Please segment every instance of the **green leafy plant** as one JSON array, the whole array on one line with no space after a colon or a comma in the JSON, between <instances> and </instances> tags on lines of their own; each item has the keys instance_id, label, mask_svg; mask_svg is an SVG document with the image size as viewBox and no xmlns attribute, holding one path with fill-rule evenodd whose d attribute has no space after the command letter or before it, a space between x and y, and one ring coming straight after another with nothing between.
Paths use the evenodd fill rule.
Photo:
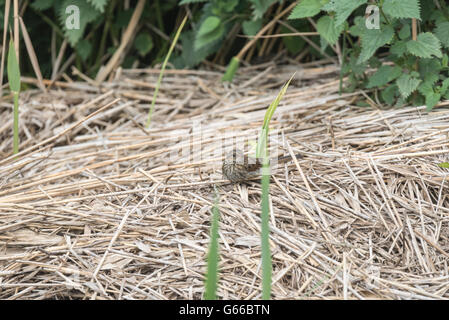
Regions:
<instances>
[{"instance_id":1,"label":"green leafy plant","mask_svg":"<svg viewBox=\"0 0 449 320\"><path fill-rule=\"evenodd\" d=\"M17 59L13 40L10 40L9 47L7 64L7 68L8 78L10 89L13 95L14 102L13 117L13 153L17 154L19 150L19 110L18 101L20 90L21 83L20 76L20 71Z\"/></svg>"},{"instance_id":2,"label":"green leafy plant","mask_svg":"<svg viewBox=\"0 0 449 320\"><path fill-rule=\"evenodd\" d=\"M269 125L272 117L278 105L286 91L294 75L293 75L282 88L277 96L270 105L266 111L256 150L256 158L263 158L262 165L262 186L261 209L261 237L262 259L262 299L270 299L271 293L271 279L272 271L271 254L269 244L269 198L270 172L268 149L268 139Z\"/></svg>"},{"instance_id":3,"label":"green leafy plant","mask_svg":"<svg viewBox=\"0 0 449 320\"><path fill-rule=\"evenodd\" d=\"M149 128L151 121L151 117L153 112L156 99L162 79L167 63L176 44L178 40L180 34L187 20L187 15L186 15L180 25L172 42L168 52L162 66L156 86L148 116L146 127Z\"/></svg>"},{"instance_id":4,"label":"green leafy plant","mask_svg":"<svg viewBox=\"0 0 449 320\"><path fill-rule=\"evenodd\" d=\"M378 1L358 0L303 0L293 10L288 19L317 18L317 29L323 41L330 45L334 45L341 39L344 48L346 42L350 44L343 57L342 72L347 75L350 81L347 89L352 90L356 87L371 89L380 92L380 98L386 103L400 105L407 103L418 105L425 103L429 111L443 98L449 98L448 63L447 47L449 49L449 11L444 1L410 0L382 0ZM365 17L366 5L375 5L379 12L379 28L368 28ZM420 32L418 35L416 25L419 21ZM371 76L371 68L377 69ZM379 59L379 52L383 57Z\"/></svg>"}]
</instances>

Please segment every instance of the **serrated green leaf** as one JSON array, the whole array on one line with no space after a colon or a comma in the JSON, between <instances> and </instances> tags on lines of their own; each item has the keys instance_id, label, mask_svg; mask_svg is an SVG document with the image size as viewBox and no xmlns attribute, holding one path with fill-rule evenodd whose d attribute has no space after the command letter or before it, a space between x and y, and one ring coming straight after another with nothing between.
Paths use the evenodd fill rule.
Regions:
<instances>
[{"instance_id":1,"label":"serrated green leaf","mask_svg":"<svg viewBox=\"0 0 449 320\"><path fill-rule=\"evenodd\" d=\"M369 82L368 83L367 88L381 87L389 82L394 80L399 77L402 73L402 69L398 66L393 66L383 65L369 78Z\"/></svg>"},{"instance_id":2,"label":"serrated green leaf","mask_svg":"<svg viewBox=\"0 0 449 320\"><path fill-rule=\"evenodd\" d=\"M381 91L381 95L383 100L389 105L391 105L394 103L394 99L398 88L397 87L396 85L392 85L390 86L389 86L385 89Z\"/></svg>"},{"instance_id":3,"label":"serrated green leaf","mask_svg":"<svg viewBox=\"0 0 449 320\"><path fill-rule=\"evenodd\" d=\"M262 25L262 19L259 19L255 20L251 20L245 21L242 23L243 31L245 35L252 36L256 35L259 30L261 29Z\"/></svg>"},{"instance_id":4,"label":"serrated green leaf","mask_svg":"<svg viewBox=\"0 0 449 320\"><path fill-rule=\"evenodd\" d=\"M441 98L441 94L437 93L430 93L425 96L426 110L428 111L432 110L435 105L437 105Z\"/></svg>"},{"instance_id":5,"label":"serrated green leaf","mask_svg":"<svg viewBox=\"0 0 449 320\"><path fill-rule=\"evenodd\" d=\"M448 47L449 49L449 23L448 21L444 21L437 24L435 31L435 36L440 40L444 47Z\"/></svg>"},{"instance_id":6,"label":"serrated green leaf","mask_svg":"<svg viewBox=\"0 0 449 320\"><path fill-rule=\"evenodd\" d=\"M340 1L336 2L335 11L335 15L336 17L335 22L335 26L337 27L344 23L353 11L363 4L364 4L368 1L366 0L347 0L343 1Z\"/></svg>"},{"instance_id":7,"label":"serrated green leaf","mask_svg":"<svg viewBox=\"0 0 449 320\"><path fill-rule=\"evenodd\" d=\"M409 40L406 44L408 52L415 56L422 58L429 58L433 55L441 59L442 55L441 48L441 44L437 37L435 37L431 32L425 32L427 33L422 33L418 35L417 40Z\"/></svg>"},{"instance_id":8,"label":"serrated green leaf","mask_svg":"<svg viewBox=\"0 0 449 320\"><path fill-rule=\"evenodd\" d=\"M338 27L335 26L335 21L332 17L325 15L327 16L323 16L318 20L317 25L317 30L321 36L322 37L330 44L332 45L336 43L341 33L344 29L344 25L341 25Z\"/></svg>"},{"instance_id":9,"label":"serrated green leaf","mask_svg":"<svg viewBox=\"0 0 449 320\"><path fill-rule=\"evenodd\" d=\"M14 44L12 40L10 40L9 45L8 55L7 66L7 73L9 85L12 92L17 93L20 91L20 70L16 54L14 47Z\"/></svg>"},{"instance_id":10,"label":"serrated green leaf","mask_svg":"<svg viewBox=\"0 0 449 320\"><path fill-rule=\"evenodd\" d=\"M336 10L337 4L338 6L337 2L342 0L329 0L329 2L324 5L323 6L321 9L327 12L335 12Z\"/></svg>"},{"instance_id":11,"label":"serrated green leaf","mask_svg":"<svg viewBox=\"0 0 449 320\"><path fill-rule=\"evenodd\" d=\"M401 96L405 99L414 91L416 90L421 81L420 79L413 78L408 74L404 74L396 80L396 83L399 89Z\"/></svg>"},{"instance_id":12,"label":"serrated green leaf","mask_svg":"<svg viewBox=\"0 0 449 320\"><path fill-rule=\"evenodd\" d=\"M391 45L390 50L391 53L398 56L399 57L403 56L406 51L407 51L406 42L402 40L398 40L400 41L396 41Z\"/></svg>"},{"instance_id":13,"label":"serrated green leaf","mask_svg":"<svg viewBox=\"0 0 449 320\"><path fill-rule=\"evenodd\" d=\"M178 4L181 5L192 3L194 3L205 2L209 0L183 0Z\"/></svg>"},{"instance_id":14,"label":"serrated green leaf","mask_svg":"<svg viewBox=\"0 0 449 320\"><path fill-rule=\"evenodd\" d=\"M190 30L182 33L180 37L183 49L181 55L174 59L173 62L176 68L192 68L198 64L206 58L211 54L217 51L220 47L220 43L215 43L211 46L205 46L195 51L194 45L195 41L195 36L194 31Z\"/></svg>"},{"instance_id":15,"label":"serrated green leaf","mask_svg":"<svg viewBox=\"0 0 449 320\"><path fill-rule=\"evenodd\" d=\"M152 50L153 46L153 41L151 35L145 32L138 34L134 42L134 45L138 52L140 56L144 56L150 52Z\"/></svg>"},{"instance_id":16,"label":"serrated green leaf","mask_svg":"<svg viewBox=\"0 0 449 320\"><path fill-rule=\"evenodd\" d=\"M288 19L297 19L309 17L312 17L319 13L321 9L322 5L320 1L314 0L303 0L293 9Z\"/></svg>"},{"instance_id":17,"label":"serrated green leaf","mask_svg":"<svg viewBox=\"0 0 449 320\"><path fill-rule=\"evenodd\" d=\"M374 54L377 49L388 43L393 39L394 31L392 27L388 25L382 25L380 29L365 29L361 37L362 41L362 49L359 57L358 62L359 63L366 61Z\"/></svg>"},{"instance_id":18,"label":"serrated green leaf","mask_svg":"<svg viewBox=\"0 0 449 320\"><path fill-rule=\"evenodd\" d=\"M66 0L60 5L59 18L64 30L64 34L67 39L73 48L81 38L88 23L96 20L100 16L101 12L96 9L85 0ZM72 11L68 10L66 14L66 9L74 8L69 6L76 6L79 10L79 15L76 14L76 11ZM79 29L76 23L77 17L79 17Z\"/></svg>"},{"instance_id":19,"label":"serrated green leaf","mask_svg":"<svg viewBox=\"0 0 449 320\"><path fill-rule=\"evenodd\" d=\"M99 11L102 13L104 13L104 10L107 4L108 0L87 0L89 3Z\"/></svg>"},{"instance_id":20,"label":"serrated green leaf","mask_svg":"<svg viewBox=\"0 0 449 320\"><path fill-rule=\"evenodd\" d=\"M202 36L212 32L219 28L221 21L218 17L214 16L209 16L211 17L206 18L201 25L201 26L198 32L198 36Z\"/></svg>"},{"instance_id":21,"label":"serrated green leaf","mask_svg":"<svg viewBox=\"0 0 449 320\"><path fill-rule=\"evenodd\" d=\"M83 39L79 41L76 46L76 50L82 61L86 61L86 60L89 56L90 55L92 50L92 46L90 42L88 40L84 39Z\"/></svg>"},{"instance_id":22,"label":"serrated green leaf","mask_svg":"<svg viewBox=\"0 0 449 320\"><path fill-rule=\"evenodd\" d=\"M45 10L53 6L53 5L56 0L34 0L32 4L31 3L31 7L37 10L41 10L39 11Z\"/></svg>"},{"instance_id":23,"label":"serrated green leaf","mask_svg":"<svg viewBox=\"0 0 449 320\"><path fill-rule=\"evenodd\" d=\"M420 8L418 0L385 0L382 8L385 13L394 18L413 18L420 19Z\"/></svg>"}]
</instances>

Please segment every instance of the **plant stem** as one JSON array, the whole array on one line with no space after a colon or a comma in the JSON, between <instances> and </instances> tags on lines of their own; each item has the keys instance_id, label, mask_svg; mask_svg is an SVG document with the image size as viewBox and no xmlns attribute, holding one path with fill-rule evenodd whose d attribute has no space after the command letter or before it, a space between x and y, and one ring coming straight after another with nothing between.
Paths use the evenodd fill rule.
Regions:
<instances>
[{"instance_id":1,"label":"plant stem","mask_svg":"<svg viewBox=\"0 0 449 320\"><path fill-rule=\"evenodd\" d=\"M19 115L18 102L19 94L18 92L14 92L14 99L13 120L13 154L17 154L19 150Z\"/></svg>"}]
</instances>

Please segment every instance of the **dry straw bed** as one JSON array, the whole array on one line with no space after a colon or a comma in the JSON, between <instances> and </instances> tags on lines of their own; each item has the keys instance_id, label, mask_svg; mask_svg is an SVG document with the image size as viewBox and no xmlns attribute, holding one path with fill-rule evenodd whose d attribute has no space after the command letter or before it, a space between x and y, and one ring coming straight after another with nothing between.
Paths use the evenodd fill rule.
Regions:
<instances>
[{"instance_id":1,"label":"dry straw bed","mask_svg":"<svg viewBox=\"0 0 449 320\"><path fill-rule=\"evenodd\" d=\"M271 62L259 66L242 68L232 84L220 83L221 71L167 71L158 97L150 129L143 128L159 70L118 70L112 80L98 87L92 82L79 83L70 81L53 83L47 95L35 89L23 92L20 99L21 153L16 157L11 156L12 102L3 99L0 111L0 299L200 299L203 293L211 214L215 184L220 192L220 279L218 296L225 299L257 299L261 297L260 238L260 183L257 179L244 184L230 184L221 177L221 158L215 151L223 146L222 137L231 132L243 139L256 139L267 106L294 71L299 72L273 117L271 149L284 154L302 154L301 158L274 167L271 188L271 250L273 258L272 299L449 299L449 223L447 170L437 165L447 160L449 124L449 111L443 104L430 113L415 107L382 109L373 100L367 100L373 107L357 107L356 102L367 97L365 92L338 95L338 71L330 65L278 67ZM180 153L187 147L191 154Z\"/></svg>"}]
</instances>

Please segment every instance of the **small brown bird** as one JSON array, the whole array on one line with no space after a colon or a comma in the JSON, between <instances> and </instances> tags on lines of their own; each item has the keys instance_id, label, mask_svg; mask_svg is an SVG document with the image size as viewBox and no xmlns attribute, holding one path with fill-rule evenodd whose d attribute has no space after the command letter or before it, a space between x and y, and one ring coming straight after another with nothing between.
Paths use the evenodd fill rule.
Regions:
<instances>
[{"instance_id":1,"label":"small brown bird","mask_svg":"<svg viewBox=\"0 0 449 320\"><path fill-rule=\"evenodd\" d=\"M226 155L223 161L222 170L223 176L232 182L235 183L244 181L256 175L259 170L262 166L262 159L256 158L250 158L244 154L240 149L234 149ZM289 155L290 156L284 156L277 159L277 163L283 163L291 160L293 158ZM298 153L295 157L302 157Z\"/></svg>"}]
</instances>

